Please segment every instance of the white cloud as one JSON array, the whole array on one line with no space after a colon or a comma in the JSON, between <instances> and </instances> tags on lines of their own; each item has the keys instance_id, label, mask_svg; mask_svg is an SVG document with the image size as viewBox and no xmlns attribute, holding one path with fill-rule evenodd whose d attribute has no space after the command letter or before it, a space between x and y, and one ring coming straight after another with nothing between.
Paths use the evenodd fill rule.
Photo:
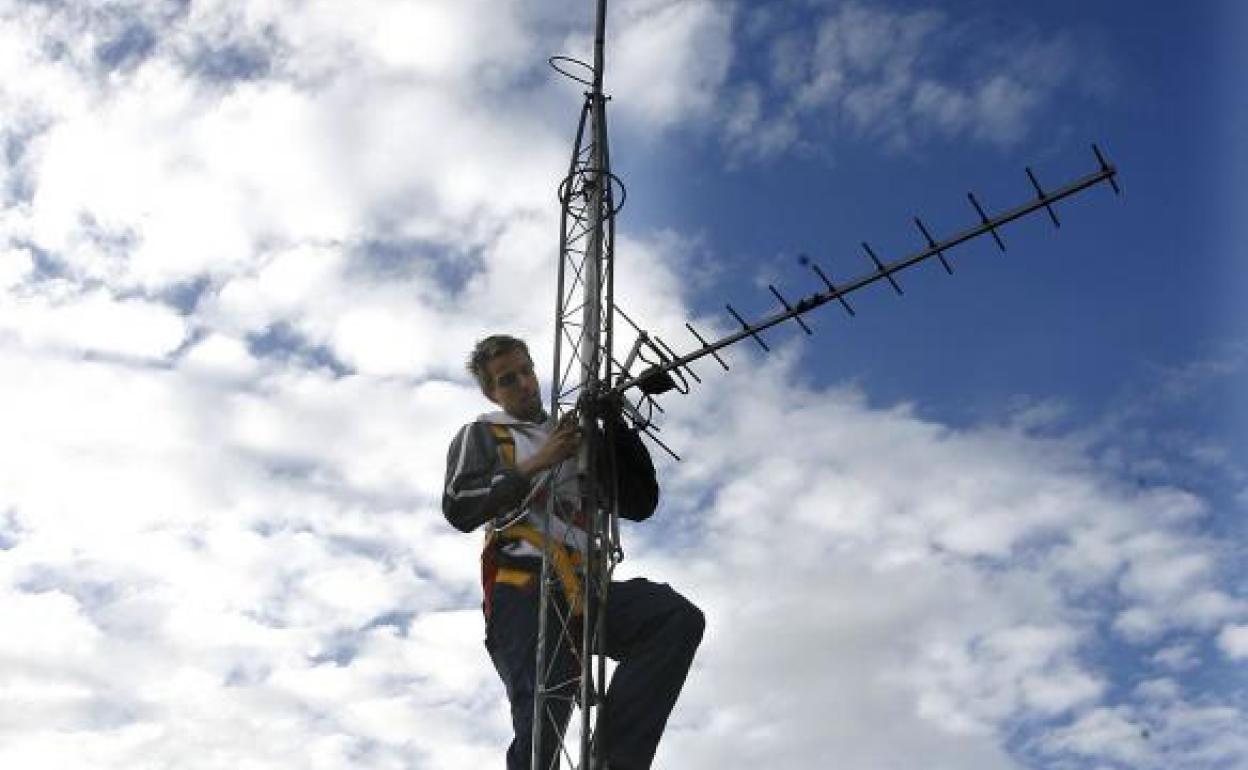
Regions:
<instances>
[{"instance_id":1,"label":"white cloud","mask_svg":"<svg viewBox=\"0 0 1248 770\"><path fill-rule=\"evenodd\" d=\"M1191 643L1181 643L1168 646L1163 648L1153 655L1152 661L1171 671L1183 671L1193 669L1201 664L1194 647Z\"/></svg>"},{"instance_id":2,"label":"white cloud","mask_svg":"<svg viewBox=\"0 0 1248 770\"><path fill-rule=\"evenodd\" d=\"M1085 762L1097 758L1139 768L1197 767L1238 767L1248 749L1248 734L1243 725L1242 714L1233 708L1205 705L1186 700L1168 679L1142 683L1137 692L1142 697L1138 707L1099 708L1091 711L1069 726L1056 731L1045 738L1044 749L1074 762Z\"/></svg>"},{"instance_id":3,"label":"white cloud","mask_svg":"<svg viewBox=\"0 0 1248 770\"><path fill-rule=\"evenodd\" d=\"M1203 602L1218 596L1214 547L1185 528L1204 512L1200 501L1175 489L1133 490L1110 482L1082 458L1079 444L1028 436L1026 427L956 432L917 420L905 409L867 411L853 392L806 392L789 384L780 365L753 372L749 391L731 390L714 380L699 391L695 415L681 402L669 410L663 436L687 457L667 475L668 520L650 543L681 543L681 551L652 561L647 549L637 570L672 576L708 609L712 628L689 697L690 730L733 729L716 711L719 704L763 699L756 712L740 714L740 723L772 719L789 725L787 750L763 735L737 751L775 752L795 763L804 750L799 734L870 752L868 739L828 735L828 713L855 735L857 722L908 724L898 755L958 756L970 741L986 749L1000 727L1016 720L1071 720L1049 749L1123 760L1105 736L1135 729L1106 710L1100 718L1087 717L1106 695L1109 673L1096 670L1089 653L1101 645L1081 596L1110 591L1129 608L1154 618L1159 630L1209 631L1210 618L1235 609L1213 600L1211 615L1198 611ZM681 748L712 765L727 760L682 739ZM760 694L783 691L785 703L770 703ZM728 624L731 642L718 637L717 621ZM881 745L870 756L891 756ZM1146 636L1130 636L1147 650ZM717 425L712 437L698 426Z\"/></svg>"},{"instance_id":4,"label":"white cloud","mask_svg":"<svg viewBox=\"0 0 1248 770\"><path fill-rule=\"evenodd\" d=\"M33 268L34 262L28 250L20 249L10 249L0 254L0 287L7 290L13 288L27 276Z\"/></svg>"},{"instance_id":5,"label":"white cloud","mask_svg":"<svg viewBox=\"0 0 1248 770\"><path fill-rule=\"evenodd\" d=\"M1122 545L1129 558L1120 585L1124 594L1136 602L1115 620L1115 627L1131 639L1152 639L1170 628L1189 626L1207 630L1243 611L1243 603L1220 591L1209 588L1209 572L1213 567L1212 553L1192 537L1160 532L1144 532L1128 538Z\"/></svg>"},{"instance_id":6,"label":"white cloud","mask_svg":"<svg viewBox=\"0 0 1248 770\"><path fill-rule=\"evenodd\" d=\"M186 322L166 305L135 298L117 300L102 289L74 295L70 286L62 284L47 288L44 293L26 297L16 292L0 301L0 334L12 335L31 348L58 348L73 352L103 353L159 360L180 346L187 334Z\"/></svg>"},{"instance_id":7,"label":"white cloud","mask_svg":"<svg viewBox=\"0 0 1248 770\"><path fill-rule=\"evenodd\" d=\"M468 603L475 572L475 541L446 533L434 508L409 501L434 498L440 486L441 437L448 436L459 413L469 410L471 391L430 384L421 389L345 380L346 391L334 391L333 381L276 373L265 445L240 443L231 424L251 420L230 403L259 381L213 383L104 363L89 366L9 356L5 368L6 433L3 506L14 516L2 557L5 613L25 626L0 652L0 675L27 709L5 712L3 757L35 767L131 767L142 760L197 765L346 767L375 750L376 766L403 767L404 745L437 740L427 725L435 704L411 701L421 666L437 666L439 697L491 675L485 667L466 674L462 663L481 650L457 642L473 612L464 609L455 624L434 623L434 614L411 624L412 639L375 649L372 640L395 630L368 622L392 612L419 614L451 601ZM338 694L286 689L287 680L338 670L349 687ZM455 632L441 643L458 651L459 671L422 654L438 629ZM342 410L325 408L326 388L352 403L373 405L344 424ZM482 755L480 736L466 736L448 751L457 756ZM323 457L326 448L354 457L354 469ZM440 440L415 435L405 447L406 425L419 424ZM398 417L405 405L433 411L418 420ZM91 404L66 397L79 389L93 394ZM369 749L368 735L389 741L383 748ZM212 760L189 746L211 747ZM52 729L70 737L54 743ZM379 405L392 396L398 409ZM375 723L386 712L392 726ZM410 547L424 541L428 553Z\"/></svg>"},{"instance_id":8,"label":"white cloud","mask_svg":"<svg viewBox=\"0 0 1248 770\"><path fill-rule=\"evenodd\" d=\"M1145 737L1146 729L1129 710L1100 708L1090 712L1071 725L1056 732L1046 741L1049 749L1070 751L1088 757L1100 757L1136 767L1141 767L1151 763L1154 757L1151 746Z\"/></svg>"},{"instance_id":9,"label":"white cloud","mask_svg":"<svg viewBox=\"0 0 1248 770\"><path fill-rule=\"evenodd\" d=\"M1147 680L1136 687L1136 692L1148 700L1157 701L1172 701L1178 698L1180 694L1180 688L1177 682L1169 678Z\"/></svg>"},{"instance_id":10,"label":"white cloud","mask_svg":"<svg viewBox=\"0 0 1248 770\"><path fill-rule=\"evenodd\" d=\"M548 124L551 101L572 114L565 90L532 83L542 53L570 35L556 8L486 2L370 2L344 17L337 3L0 5L0 117L26 134L5 173L30 185L3 198L0 237L0 613L23 630L0 641L0 698L23 706L0 713L0 764L36 768L460 768L498 763L509 729L503 693L480 642L478 539L454 532L437 512L446 442L461 422L487 407L461 370L463 352L487 330L516 329L540 348L550 319L554 184L566 164L565 126ZM1109 760L1168 756L1172 743L1126 744L1145 722L1162 735L1216 737L1208 756L1235 756L1234 706L1186 701L1159 683L1138 691L1134 706L1106 702L1117 674L1099 658L1099 630L1115 622L1141 655L1178 670L1216 629L1226 655L1238 657L1241 603L1228 592L1218 544L1192 533L1209 504L1181 488L1138 489L1097 468L1080 443L1035 436L1028 421L958 430L919 418L909 407L873 408L855 389L799 387L789 351L764 366L743 353L734 372L669 405L663 436L688 458L663 468L665 510L629 535L630 569L669 581L707 609L711 628L660 760L698 768L750 765L817 766L833 744L845 765L878 766L921 755L935 767L1006 768L1021 764L1002 737L1019 724L1040 724L1052 750ZM774 73L801 96L788 124L759 88L736 102L739 131L779 151L794 143L807 113L842 99L865 124L921 90L912 61L880 37L924 42L945 17L849 7L817 26L827 67L814 78L799 65L816 29L775 55ZM712 110L732 49L733 8L719 3L652 1L621 5L614 87L634 94L634 125L657 133ZM688 277L705 267L695 237L669 232L620 236L620 297L628 310L673 341L687 312ZM133 22L150 29L154 43L111 70L96 54ZM964 130L946 106L980 93L948 80L926 97L953 136ZM1003 83L992 108L1006 116L1032 109ZM1154 651L1164 631L1192 641ZM239 60L209 68L206 50Z\"/></svg>"},{"instance_id":11,"label":"white cloud","mask_svg":"<svg viewBox=\"0 0 1248 770\"><path fill-rule=\"evenodd\" d=\"M21 29L29 62L12 62L13 69L57 72L81 98L53 102L20 92L12 95L7 117L44 123L29 141L22 166L35 181L32 207L19 215L30 238L84 276L116 283L161 286L205 272L226 276L247 268L260 245L353 240L375 235L453 239L492 237L507 210L547 202L551 180L562 163L562 142L533 120L532 106L499 100L487 110L448 87L493 72L511 78L534 65L503 66L530 54L531 34L510 11L458 3L377 3L345 22L332 4L317 3L294 12L288 3L249 4L247 11L199 5L183 17L142 19L163 36L154 55L104 81L92 77L86 52L53 64L28 42L44 35L78 39L67 32L105 22L70 8L22 14L6 30ZM257 45L268 44L279 61L279 79L254 78L226 86L188 76L188 52L221 30ZM436 41L456 40L454 55L435 46L387 43L398 14ZM304 56L333 64L332 77L306 79Z\"/></svg>"},{"instance_id":12,"label":"white cloud","mask_svg":"<svg viewBox=\"0 0 1248 770\"><path fill-rule=\"evenodd\" d=\"M0 648L0 652L6 659L24 661L37 665L51 657L65 661L80 661L96 649L102 636L99 629L83 616L78 602L72 597L57 590L43 593L8 595L4 604L5 614L15 628L28 629L24 634L7 634ZM40 693L27 677L10 685L19 696L24 689L36 698L65 696L76 698L82 695L79 689L71 686L56 688L50 693Z\"/></svg>"},{"instance_id":13,"label":"white cloud","mask_svg":"<svg viewBox=\"0 0 1248 770\"><path fill-rule=\"evenodd\" d=\"M1217 639L1218 646L1225 655L1233 660L1237 660L1248 657L1248 625L1226 625L1219 633Z\"/></svg>"},{"instance_id":14,"label":"white cloud","mask_svg":"<svg viewBox=\"0 0 1248 770\"><path fill-rule=\"evenodd\" d=\"M727 148L736 160L768 159L790 151L819 152L833 134L845 132L903 150L935 139L967 138L999 146L1013 145L1026 137L1039 110L1057 94L1092 89L1076 76L1072 62L1078 58L1089 72L1104 69L1075 37L1061 33L1047 35L1023 29L1005 37L978 29L974 19L953 18L937 9L895 10L877 3L825 3L814 17L797 11L797 4L744 9L742 50L756 52L768 65L739 65L724 89L723 127ZM750 57L738 53L737 60L749 61Z\"/></svg>"},{"instance_id":15,"label":"white cloud","mask_svg":"<svg viewBox=\"0 0 1248 770\"><path fill-rule=\"evenodd\" d=\"M211 333L193 346L182 358L181 365L184 369L200 377L210 377L217 376L230 378L245 379L258 374L258 363L249 353L244 343L236 337L218 333Z\"/></svg>"},{"instance_id":16,"label":"white cloud","mask_svg":"<svg viewBox=\"0 0 1248 770\"><path fill-rule=\"evenodd\" d=\"M678 123L693 122L713 109L717 92L727 73L732 54L731 34L734 12L734 4L702 0L638 0L615 8L610 27L613 31L607 70L607 90L631 96L620 108L625 119L639 122L652 131Z\"/></svg>"}]
</instances>

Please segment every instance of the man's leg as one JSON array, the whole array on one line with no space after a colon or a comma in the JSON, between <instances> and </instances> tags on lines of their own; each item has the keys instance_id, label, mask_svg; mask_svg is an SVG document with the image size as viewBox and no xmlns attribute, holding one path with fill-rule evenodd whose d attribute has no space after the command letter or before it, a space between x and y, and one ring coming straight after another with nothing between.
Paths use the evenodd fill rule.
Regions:
<instances>
[{"instance_id":1,"label":"man's leg","mask_svg":"<svg viewBox=\"0 0 1248 770\"><path fill-rule=\"evenodd\" d=\"M510 704L514 735L507 753L507 770L530 770L532 747L532 721L534 704L539 597L536 587L518 588L504 584L495 584L491 615L487 627L486 645L498 673L506 689ZM548 716L544 721L543 754L539 770L556 769L561 734L565 731L571 709L570 699L578 672L572 655L565 646L554 654L548 653L547 660L555 666L550 670L561 672L559 681L570 681L563 698L548 698ZM548 622L548 646L553 653L558 635L556 614L552 612Z\"/></svg>"},{"instance_id":2,"label":"man's leg","mask_svg":"<svg viewBox=\"0 0 1248 770\"><path fill-rule=\"evenodd\" d=\"M609 767L613 770L644 770L650 767L667 720L680 692L704 630L704 616L698 608L668 586L639 578L611 585L607 601L606 634L608 655L618 661L607 695L604 727Z\"/></svg>"}]
</instances>

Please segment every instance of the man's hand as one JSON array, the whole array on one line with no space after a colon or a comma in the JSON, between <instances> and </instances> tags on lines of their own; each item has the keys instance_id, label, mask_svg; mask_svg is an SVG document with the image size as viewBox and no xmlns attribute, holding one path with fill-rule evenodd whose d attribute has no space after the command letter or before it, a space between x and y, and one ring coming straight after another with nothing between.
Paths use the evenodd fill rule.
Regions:
<instances>
[{"instance_id":1,"label":"man's hand","mask_svg":"<svg viewBox=\"0 0 1248 770\"><path fill-rule=\"evenodd\" d=\"M554 466L575 454L580 445L581 435L578 419L575 413L569 412L561 417L559 423L543 445L533 455L517 464L517 470L527 477L532 478L537 472Z\"/></svg>"}]
</instances>

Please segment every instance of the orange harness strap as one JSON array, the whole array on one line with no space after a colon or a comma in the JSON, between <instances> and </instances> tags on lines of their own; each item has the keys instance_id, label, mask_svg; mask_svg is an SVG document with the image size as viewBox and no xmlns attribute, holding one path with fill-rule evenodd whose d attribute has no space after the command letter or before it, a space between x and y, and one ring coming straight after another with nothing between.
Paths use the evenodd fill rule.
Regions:
<instances>
[{"instance_id":1,"label":"orange harness strap","mask_svg":"<svg viewBox=\"0 0 1248 770\"><path fill-rule=\"evenodd\" d=\"M495 581L522 587L528 585L532 578L532 573L521 569L498 566L493 557L493 548L498 540L521 540L548 554L573 614L579 616L583 607L581 586L577 574L577 568L582 562L581 554L558 543L549 544L544 536L531 525L516 523L500 531L492 531L488 534L482 558L483 566L483 583L488 601L490 587ZM508 426L490 423L489 427L498 444L500 456L505 466L513 469L516 463L515 441Z\"/></svg>"}]
</instances>

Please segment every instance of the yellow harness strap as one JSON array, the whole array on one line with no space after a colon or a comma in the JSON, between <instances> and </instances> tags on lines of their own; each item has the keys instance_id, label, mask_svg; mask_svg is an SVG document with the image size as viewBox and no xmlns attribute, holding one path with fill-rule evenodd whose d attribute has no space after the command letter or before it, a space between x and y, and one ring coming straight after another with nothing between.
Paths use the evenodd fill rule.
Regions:
<instances>
[{"instance_id":1,"label":"yellow harness strap","mask_svg":"<svg viewBox=\"0 0 1248 770\"><path fill-rule=\"evenodd\" d=\"M498 567L495 575L494 582L507 584L520 588L527 587L532 580L534 576L532 572L519 569L503 567Z\"/></svg>"},{"instance_id":2,"label":"yellow harness strap","mask_svg":"<svg viewBox=\"0 0 1248 770\"><path fill-rule=\"evenodd\" d=\"M498 444L501 457L505 466L510 468L514 468L516 464L515 453L515 442L510 430L506 426L492 423L490 423L489 427Z\"/></svg>"},{"instance_id":3,"label":"yellow harness strap","mask_svg":"<svg viewBox=\"0 0 1248 770\"><path fill-rule=\"evenodd\" d=\"M497 534L505 539L523 540L540 549L548 552L553 566L562 586L573 615L580 615L583 606L580 583L575 570L582 560L580 553L572 552L556 543L547 550L544 536L529 524L515 524Z\"/></svg>"},{"instance_id":4,"label":"yellow harness strap","mask_svg":"<svg viewBox=\"0 0 1248 770\"><path fill-rule=\"evenodd\" d=\"M545 537L531 525L517 523L499 531L493 531L488 537L486 548L490 547L496 537L511 540L522 540L549 554L552 564L559 579L573 615L580 615L583 604L581 586L575 571L582 561L581 554L555 543L548 547ZM515 468L515 440L507 426L491 423L489 427L497 442L502 460L507 467ZM497 579L506 583L520 586L527 585L528 581L520 576L529 574L519 570L500 568Z\"/></svg>"}]
</instances>

